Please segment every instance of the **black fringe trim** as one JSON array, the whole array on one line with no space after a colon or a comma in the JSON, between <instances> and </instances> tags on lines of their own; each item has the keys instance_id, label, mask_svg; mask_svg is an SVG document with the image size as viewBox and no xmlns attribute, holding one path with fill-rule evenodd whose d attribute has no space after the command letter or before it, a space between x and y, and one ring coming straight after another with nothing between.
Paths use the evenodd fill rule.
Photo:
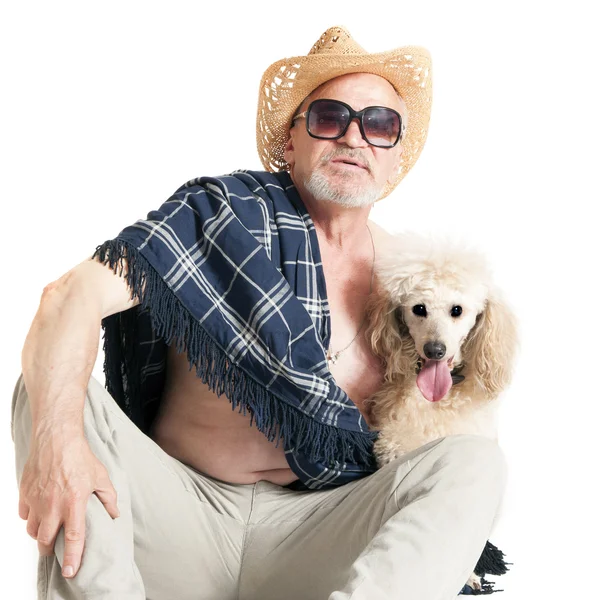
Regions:
<instances>
[{"instance_id":1,"label":"black fringe trim","mask_svg":"<svg viewBox=\"0 0 600 600\"><path fill-rule=\"evenodd\" d=\"M178 353L186 350L190 367L195 366L197 374L208 387L219 396L223 393L232 402L232 408L251 412L251 422L271 441L279 443L280 439L295 440L294 450L304 453L311 462L322 462L330 466L343 462L374 465L372 446L377 434L373 432L353 432L317 422L269 392L249 374L229 361L224 350L210 337L169 288L159 274L134 246L123 240L113 239L97 247L93 257L106 264L117 274L124 277L131 291L131 299L139 299L141 309L149 311L154 333L170 345L175 340ZM133 340L120 345L126 354L122 360L114 360L115 345L105 336L105 373L109 394L126 376L127 390L122 390L132 411L141 406L139 373ZM135 327L128 310L117 314L122 320L119 327ZM127 274L122 273L126 264Z\"/></svg>"},{"instance_id":2,"label":"black fringe trim","mask_svg":"<svg viewBox=\"0 0 600 600\"><path fill-rule=\"evenodd\" d=\"M459 595L487 595L498 592L505 591L501 589L494 589L495 582L487 581L483 576L487 574L498 576L503 575L509 570L507 566L513 564L504 562L504 553L488 540L481 556L474 570L475 574L480 577L481 589L474 589L466 583Z\"/></svg>"},{"instance_id":3,"label":"black fringe trim","mask_svg":"<svg viewBox=\"0 0 600 600\"><path fill-rule=\"evenodd\" d=\"M481 576L488 574L496 576L503 575L510 569L506 566L513 563L506 563L504 560L504 553L493 544L491 542L487 541L485 548L474 570L476 575Z\"/></svg>"},{"instance_id":4,"label":"black fringe trim","mask_svg":"<svg viewBox=\"0 0 600 600\"><path fill-rule=\"evenodd\" d=\"M459 595L488 595L493 593L505 591L501 589L493 589L494 583L486 580L482 577L480 582L481 586L481 589L475 589L468 585L464 586Z\"/></svg>"}]
</instances>

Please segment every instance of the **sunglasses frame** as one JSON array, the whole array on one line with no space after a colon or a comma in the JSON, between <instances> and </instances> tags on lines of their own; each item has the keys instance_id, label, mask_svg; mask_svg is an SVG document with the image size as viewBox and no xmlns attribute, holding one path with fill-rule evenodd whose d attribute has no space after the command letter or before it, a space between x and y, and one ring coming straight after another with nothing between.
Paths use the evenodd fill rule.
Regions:
<instances>
[{"instance_id":1,"label":"sunglasses frame","mask_svg":"<svg viewBox=\"0 0 600 600\"><path fill-rule=\"evenodd\" d=\"M369 106L359 111L355 111L351 106L339 100L331 99L321 98L315 100L309 104L307 110L293 117L292 122L292 126L298 118L305 118L307 134L315 139L330 140L335 140L344 136L353 120L358 119L359 128L362 138L370 145L381 148L391 148L396 146L403 137L405 131L405 127L402 117L398 111L384 106ZM334 137L324 137L313 134L309 129L309 121L308 117L314 105L323 102L332 102L340 105L344 107L349 111L350 117L346 125L340 134ZM370 142L366 137L363 125L363 118L366 111L371 109L384 109L390 111L398 116L400 126L398 135L394 143L390 145L381 145Z\"/></svg>"}]
</instances>

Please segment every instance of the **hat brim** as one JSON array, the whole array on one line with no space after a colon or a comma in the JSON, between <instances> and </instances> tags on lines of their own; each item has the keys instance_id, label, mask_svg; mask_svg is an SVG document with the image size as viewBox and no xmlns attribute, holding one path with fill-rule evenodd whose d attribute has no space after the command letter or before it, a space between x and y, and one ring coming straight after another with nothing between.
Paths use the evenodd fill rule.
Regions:
<instances>
[{"instance_id":1,"label":"hat brim","mask_svg":"<svg viewBox=\"0 0 600 600\"><path fill-rule=\"evenodd\" d=\"M430 118L432 97L431 58L427 50L421 47L407 46L386 52L373 54L315 54L284 59L275 62L265 71L260 83L257 119L257 147L261 161L265 169L272 172L286 170L288 166L283 155L285 146L288 140L292 117L303 100L315 89L330 79L350 73L371 73L383 77L395 88L406 104L408 116L406 130L401 144L403 148L399 172L395 180L387 185L379 199L386 197L400 182L414 165L420 154L426 140Z\"/></svg>"}]
</instances>

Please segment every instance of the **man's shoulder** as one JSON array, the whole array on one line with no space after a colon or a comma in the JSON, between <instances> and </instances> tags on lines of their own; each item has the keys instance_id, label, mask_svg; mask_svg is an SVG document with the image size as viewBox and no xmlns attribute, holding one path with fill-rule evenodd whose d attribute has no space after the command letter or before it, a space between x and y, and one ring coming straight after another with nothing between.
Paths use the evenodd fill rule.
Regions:
<instances>
[{"instance_id":1,"label":"man's shoulder","mask_svg":"<svg viewBox=\"0 0 600 600\"><path fill-rule=\"evenodd\" d=\"M204 189L206 190L213 186L220 188L222 192L229 192L240 193L244 191L259 196L265 192L270 195L287 195L293 185L290 176L286 171L274 172L245 169L238 169L229 173L215 176L207 176L197 177L186 182L176 192Z\"/></svg>"},{"instance_id":2,"label":"man's shoulder","mask_svg":"<svg viewBox=\"0 0 600 600\"><path fill-rule=\"evenodd\" d=\"M394 239L394 234L388 231L371 219L369 219L368 222L369 228L371 231L376 248L384 250L388 246L393 243Z\"/></svg>"},{"instance_id":3,"label":"man's shoulder","mask_svg":"<svg viewBox=\"0 0 600 600\"><path fill-rule=\"evenodd\" d=\"M292 183L288 173L286 171L274 172L255 170L238 170L231 173L230 176L235 177L240 180L251 186L253 183L266 190L273 188L277 189L285 193L287 192L291 183Z\"/></svg>"}]
</instances>

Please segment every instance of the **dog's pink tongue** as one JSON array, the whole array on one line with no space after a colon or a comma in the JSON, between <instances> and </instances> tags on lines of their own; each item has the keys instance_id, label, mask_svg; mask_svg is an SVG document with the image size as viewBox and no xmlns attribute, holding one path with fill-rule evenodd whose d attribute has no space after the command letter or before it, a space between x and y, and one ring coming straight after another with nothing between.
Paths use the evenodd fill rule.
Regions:
<instances>
[{"instance_id":1,"label":"dog's pink tongue","mask_svg":"<svg viewBox=\"0 0 600 600\"><path fill-rule=\"evenodd\" d=\"M452 385L452 380L450 370L446 361L427 360L417 377L417 385L425 398L431 402L435 402L443 398L448 392Z\"/></svg>"}]
</instances>

